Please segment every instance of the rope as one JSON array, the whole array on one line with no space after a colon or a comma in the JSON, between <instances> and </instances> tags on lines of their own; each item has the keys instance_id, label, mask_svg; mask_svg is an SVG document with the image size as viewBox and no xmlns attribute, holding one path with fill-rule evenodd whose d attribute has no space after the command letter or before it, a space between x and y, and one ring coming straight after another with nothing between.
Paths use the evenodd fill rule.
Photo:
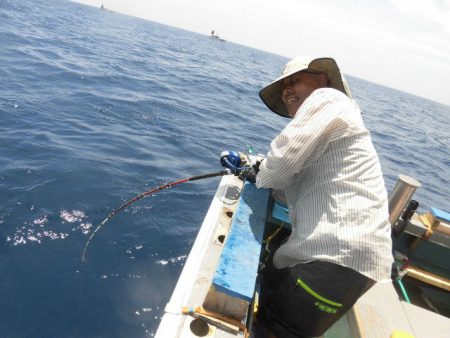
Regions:
<instances>
[{"instance_id":1,"label":"rope","mask_svg":"<svg viewBox=\"0 0 450 338\"><path fill-rule=\"evenodd\" d=\"M263 239L263 243L267 244L280 232L283 227L283 224L281 225L268 237L264 240Z\"/></svg>"},{"instance_id":2,"label":"rope","mask_svg":"<svg viewBox=\"0 0 450 338\"><path fill-rule=\"evenodd\" d=\"M433 229L432 226L433 226L430 221L426 216L427 215L420 215L419 217L423 224L427 227L427 231L423 234L422 239L427 240L431 237L433 233Z\"/></svg>"}]
</instances>

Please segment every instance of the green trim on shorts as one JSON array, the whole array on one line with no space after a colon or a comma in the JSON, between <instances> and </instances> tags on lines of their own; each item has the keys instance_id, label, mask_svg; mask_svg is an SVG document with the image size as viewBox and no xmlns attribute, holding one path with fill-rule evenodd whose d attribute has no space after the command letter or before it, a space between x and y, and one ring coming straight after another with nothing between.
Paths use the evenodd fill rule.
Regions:
<instances>
[{"instance_id":1,"label":"green trim on shorts","mask_svg":"<svg viewBox=\"0 0 450 338\"><path fill-rule=\"evenodd\" d=\"M320 310L330 314L334 314L337 313L338 310L335 308L324 304L318 301L314 304L319 310Z\"/></svg>"},{"instance_id":2,"label":"green trim on shorts","mask_svg":"<svg viewBox=\"0 0 450 338\"><path fill-rule=\"evenodd\" d=\"M338 307L339 308L343 306L344 305L330 300L320 295L313 290L305 283L299 278L297 280L297 285L301 286L303 289L314 297L323 302L332 306Z\"/></svg>"}]
</instances>

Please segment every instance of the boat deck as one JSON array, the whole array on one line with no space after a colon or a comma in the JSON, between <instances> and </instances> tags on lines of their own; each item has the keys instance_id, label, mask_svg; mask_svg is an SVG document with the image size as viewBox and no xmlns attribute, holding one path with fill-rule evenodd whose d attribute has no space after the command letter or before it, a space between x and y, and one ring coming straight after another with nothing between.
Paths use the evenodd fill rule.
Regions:
<instances>
[{"instance_id":1,"label":"boat deck","mask_svg":"<svg viewBox=\"0 0 450 338\"><path fill-rule=\"evenodd\" d=\"M196 308L204 305L206 299L212 288L222 252L229 236L233 218L238 207L244 183L235 176L224 176L221 181L174 291L168 304L156 335L157 338L183 337L214 337L219 338L244 337L244 333L237 326L213 317L205 315L187 315L182 313L182 307ZM367 338L400 337L395 334L403 333L403 337L428 338L446 338L450 329L450 319L417 306L401 301L392 283L382 284L378 283L365 294L345 316L326 332L323 338L338 338L363 337ZM423 229L414 217L405 231L409 233ZM252 307L250 303L250 309L242 321L249 327L251 338L252 320ZM435 240L441 241L447 239L435 236ZM261 205L260 208L267 208L267 205ZM253 212L249 211L248 218Z\"/></svg>"}]
</instances>

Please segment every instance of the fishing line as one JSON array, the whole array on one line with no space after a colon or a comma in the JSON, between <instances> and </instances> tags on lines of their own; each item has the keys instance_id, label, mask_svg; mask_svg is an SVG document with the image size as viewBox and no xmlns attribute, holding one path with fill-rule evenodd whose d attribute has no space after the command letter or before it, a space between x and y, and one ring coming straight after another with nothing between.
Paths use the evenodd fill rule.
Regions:
<instances>
[{"instance_id":1,"label":"fishing line","mask_svg":"<svg viewBox=\"0 0 450 338\"><path fill-rule=\"evenodd\" d=\"M87 249L89 245L95 234L99 231L102 226L106 223L119 212L138 200L142 198L158 192L164 189L170 188L176 185L192 181L214 177L228 175L232 173L230 169L226 169L219 172L210 173L191 177L174 181L146 191L135 197L131 199L119 207L114 210L97 226L88 239L85 245L81 259L83 263L86 261L86 257Z\"/></svg>"}]
</instances>

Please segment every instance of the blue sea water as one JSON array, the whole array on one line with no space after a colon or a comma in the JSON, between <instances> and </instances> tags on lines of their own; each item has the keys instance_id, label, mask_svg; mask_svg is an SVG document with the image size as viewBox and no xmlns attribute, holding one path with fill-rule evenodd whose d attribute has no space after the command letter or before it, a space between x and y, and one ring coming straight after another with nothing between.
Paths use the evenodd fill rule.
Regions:
<instances>
[{"instance_id":1,"label":"blue sea water","mask_svg":"<svg viewBox=\"0 0 450 338\"><path fill-rule=\"evenodd\" d=\"M198 34L62 0L0 0L0 337L152 337L218 184L218 178L181 185L138 202L106 224L91 243L86 265L79 261L84 245L93 228L113 209L144 190L181 178L219 170L218 158L221 151L229 149L242 150L251 145L259 152L266 152L270 141L288 121L269 112L258 98L257 91L277 76L286 58L228 42L224 43ZM388 190L393 188L398 174L403 173L417 178L423 184L415 196L424 210L431 206L449 210L450 183L450 107L348 76L348 79L380 157Z\"/></svg>"}]
</instances>

